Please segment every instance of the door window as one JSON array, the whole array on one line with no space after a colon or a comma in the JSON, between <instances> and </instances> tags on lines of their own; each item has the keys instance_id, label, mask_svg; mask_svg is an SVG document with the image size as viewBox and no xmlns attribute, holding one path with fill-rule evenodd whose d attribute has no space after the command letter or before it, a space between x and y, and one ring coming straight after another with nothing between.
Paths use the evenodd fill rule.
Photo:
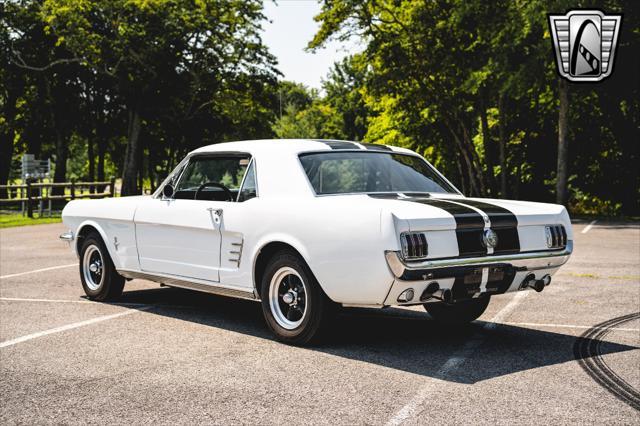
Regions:
<instances>
[{"instance_id":1,"label":"door window","mask_svg":"<svg viewBox=\"0 0 640 426\"><path fill-rule=\"evenodd\" d=\"M175 188L174 197L178 199L185 199L215 201L235 201L238 197L240 187L250 161L249 155L227 156L219 156L196 156L189 161Z\"/></svg>"}]
</instances>

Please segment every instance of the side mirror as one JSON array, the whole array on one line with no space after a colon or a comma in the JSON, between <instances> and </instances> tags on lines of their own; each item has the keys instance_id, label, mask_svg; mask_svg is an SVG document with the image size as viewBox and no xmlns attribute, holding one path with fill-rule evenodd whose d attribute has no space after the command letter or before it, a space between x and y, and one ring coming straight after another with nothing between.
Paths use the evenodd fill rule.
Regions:
<instances>
[{"instance_id":1,"label":"side mirror","mask_svg":"<svg viewBox=\"0 0 640 426\"><path fill-rule=\"evenodd\" d=\"M174 189L172 185L170 184L166 184L163 188L163 197L166 199L170 199L173 197L174 193Z\"/></svg>"}]
</instances>

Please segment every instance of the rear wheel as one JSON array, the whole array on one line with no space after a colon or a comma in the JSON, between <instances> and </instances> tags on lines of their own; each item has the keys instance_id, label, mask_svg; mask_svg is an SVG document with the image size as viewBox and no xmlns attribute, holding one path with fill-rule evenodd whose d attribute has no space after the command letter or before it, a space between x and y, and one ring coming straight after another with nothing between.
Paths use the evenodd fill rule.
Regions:
<instances>
[{"instance_id":1,"label":"rear wheel","mask_svg":"<svg viewBox=\"0 0 640 426\"><path fill-rule=\"evenodd\" d=\"M329 318L329 313L332 303L326 296L305 262L293 251L285 250L275 254L266 267L261 286L261 294L263 313L267 324L278 340L286 343L299 345L307 343L318 338Z\"/></svg>"},{"instance_id":2,"label":"rear wheel","mask_svg":"<svg viewBox=\"0 0 640 426\"><path fill-rule=\"evenodd\" d=\"M490 296L480 296L482 297L462 301L452 304L447 304L439 302L433 303L425 303L424 307L431 317L438 322L445 324L464 324L474 321L482 315L486 309L490 301Z\"/></svg>"},{"instance_id":3,"label":"rear wheel","mask_svg":"<svg viewBox=\"0 0 640 426\"><path fill-rule=\"evenodd\" d=\"M82 241L80 252L80 274L83 288L87 296L93 300L102 301L114 300L121 296L124 287L125 279L117 273L107 250L102 239L98 233L92 232L85 237Z\"/></svg>"}]
</instances>

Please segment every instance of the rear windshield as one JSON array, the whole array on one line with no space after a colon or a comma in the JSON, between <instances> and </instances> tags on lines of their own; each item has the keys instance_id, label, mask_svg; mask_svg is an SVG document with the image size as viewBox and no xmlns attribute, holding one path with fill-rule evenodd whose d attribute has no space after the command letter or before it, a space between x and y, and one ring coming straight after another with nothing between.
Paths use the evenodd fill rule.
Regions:
<instances>
[{"instance_id":1,"label":"rear windshield","mask_svg":"<svg viewBox=\"0 0 640 426\"><path fill-rule=\"evenodd\" d=\"M367 151L361 152L340 152L314 153L300 155L300 160L304 170L316 194L362 193L399 192L456 193L455 189L439 176L429 164L422 159L416 156L387 152L375 152Z\"/></svg>"}]
</instances>

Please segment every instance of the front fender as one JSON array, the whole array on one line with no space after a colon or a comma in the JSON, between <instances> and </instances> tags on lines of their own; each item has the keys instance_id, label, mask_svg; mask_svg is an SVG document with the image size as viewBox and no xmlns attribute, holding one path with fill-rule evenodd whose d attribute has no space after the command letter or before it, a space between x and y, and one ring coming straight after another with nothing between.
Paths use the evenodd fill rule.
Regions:
<instances>
[{"instance_id":1,"label":"front fender","mask_svg":"<svg viewBox=\"0 0 640 426\"><path fill-rule=\"evenodd\" d=\"M87 227L91 227L95 228L100 235L114 264L117 270L120 266L120 260L118 256L115 248L110 242L109 238L107 234L103 228L97 221L93 220L85 220L77 227L76 234L75 232L76 237L74 247L75 253L79 256L80 247L81 239L80 235L85 231Z\"/></svg>"}]
</instances>

